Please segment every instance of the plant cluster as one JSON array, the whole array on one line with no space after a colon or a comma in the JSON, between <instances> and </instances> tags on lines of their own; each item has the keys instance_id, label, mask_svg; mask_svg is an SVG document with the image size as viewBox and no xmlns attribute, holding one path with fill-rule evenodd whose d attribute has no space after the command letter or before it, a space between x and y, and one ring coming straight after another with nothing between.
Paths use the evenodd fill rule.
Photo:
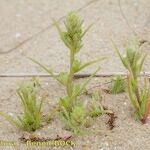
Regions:
<instances>
[{"instance_id":1,"label":"plant cluster","mask_svg":"<svg viewBox=\"0 0 150 150\"><path fill-rule=\"evenodd\" d=\"M142 70L143 65L146 57L146 54L142 55L140 47L137 41L133 41L135 42L130 43L128 47L126 49L126 53L125 55L121 55L119 51L115 45L116 49L116 50L125 68L128 70L129 74L127 78L128 82L127 86L128 92L129 97L133 106L134 106L136 115L138 119L145 123L150 112L150 101L149 84L148 86L146 81L145 79L144 85L141 90L141 88L139 86L138 76L139 76Z\"/></svg>"},{"instance_id":2,"label":"plant cluster","mask_svg":"<svg viewBox=\"0 0 150 150\"><path fill-rule=\"evenodd\" d=\"M0 115L2 115L8 121L12 124L13 124L17 127L22 129L26 131L34 131L39 128L40 128L41 124L41 120L42 116L41 111L42 105L44 98L44 96L38 99L37 96L37 91L39 87L40 86L38 81L36 80L28 82L26 82L22 83L17 90L17 93L21 101L21 104L23 109L23 113L22 115L18 115L17 118L14 118L13 116L5 114L1 112Z\"/></svg>"},{"instance_id":3,"label":"plant cluster","mask_svg":"<svg viewBox=\"0 0 150 150\"><path fill-rule=\"evenodd\" d=\"M104 114L112 114L113 112L112 111L105 108L102 104L102 99L101 95L99 91L95 91L92 93L92 97L91 104L89 110L89 116L93 117L91 118L97 117Z\"/></svg>"},{"instance_id":4,"label":"plant cluster","mask_svg":"<svg viewBox=\"0 0 150 150\"><path fill-rule=\"evenodd\" d=\"M109 92L113 94L116 94L125 92L126 84L125 86L125 81L122 76L118 75L114 77L113 77L111 81L111 84L109 88L110 89Z\"/></svg>"},{"instance_id":5,"label":"plant cluster","mask_svg":"<svg viewBox=\"0 0 150 150\"><path fill-rule=\"evenodd\" d=\"M55 20L53 20L61 39L65 45L69 50L70 57L69 68L68 72L61 72L57 75L50 69L39 62L31 58L30 59L35 63L45 70L52 77L58 81L64 87L66 91L66 95L60 98L59 103L59 112L62 120L64 121L66 129L72 130L75 134L81 133L82 129L87 126L89 120L93 118L101 115L106 113L108 114L112 114L112 111L108 110L102 105L102 101L101 96L99 92L94 92L92 95L91 105L87 106L81 98L81 94L86 91L86 87L94 76L99 70L99 68L87 79L82 83L78 83L74 82L74 78L75 74L91 65L96 63L104 59L104 58L97 59L86 63L82 63L77 57L77 55L80 51L83 46L83 38L84 36L91 26L90 26L84 30L83 27L83 21L73 12L69 13L64 22L65 30L63 30ZM127 77L127 86L124 80L121 76L117 76L112 79L112 83L110 87L110 92L114 94L120 93L125 91L125 87L127 87L128 94L131 102L135 110L136 115L138 119L145 123L147 119L150 112L150 100L149 85L147 85L146 79L142 88L139 87L139 83L138 76L140 75L146 56L142 54L140 49L138 43L133 43L127 47L125 55L121 55L117 47L115 46L116 51L120 58L124 66L128 71L129 73ZM38 90L40 86L39 82L35 78L33 81L22 83L17 90L17 93L21 101L23 113L15 118L14 117L1 112L0 113L7 120L11 123L20 128L26 131L34 131L39 128L40 128L42 120L42 112L41 112L43 101L45 97L37 98Z\"/></svg>"}]
</instances>

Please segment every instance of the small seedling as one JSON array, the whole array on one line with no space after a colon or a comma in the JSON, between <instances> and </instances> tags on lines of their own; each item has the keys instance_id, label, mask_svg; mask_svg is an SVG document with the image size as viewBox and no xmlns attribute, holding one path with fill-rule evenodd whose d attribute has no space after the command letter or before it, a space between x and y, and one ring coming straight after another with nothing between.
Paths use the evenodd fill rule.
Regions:
<instances>
[{"instance_id":1,"label":"small seedling","mask_svg":"<svg viewBox=\"0 0 150 150\"><path fill-rule=\"evenodd\" d=\"M123 76L118 75L118 76L113 77L111 81L111 84L109 88L110 89L109 92L113 94L116 94L125 92L125 80L121 77Z\"/></svg>"},{"instance_id":2,"label":"small seedling","mask_svg":"<svg viewBox=\"0 0 150 150\"><path fill-rule=\"evenodd\" d=\"M82 133L81 129L84 127L87 121L87 113L86 108L82 103L81 105L79 104L75 106L74 106L71 112L66 111L66 110L63 106L62 109L64 109L62 113L61 113L63 121L64 121L66 129L71 130L76 134Z\"/></svg>"},{"instance_id":3,"label":"small seedling","mask_svg":"<svg viewBox=\"0 0 150 150\"><path fill-rule=\"evenodd\" d=\"M40 63L32 59L32 61L39 65L61 84L66 88L66 93L68 94L64 97L60 98L59 107L60 105L61 111L61 115L65 121L65 123L69 129L70 129L74 132L79 132L80 127L84 124L85 116L86 115L85 108L82 103L78 104L78 98L80 95L85 89L87 85L95 74L99 71L99 67L83 84L78 84L73 82L74 74L97 62L104 59L104 58L99 59L85 63L83 63L79 60L77 59L77 55L83 46L83 45L82 41L84 36L88 30L91 26L90 25L87 29L83 30L83 20L79 19L75 13L71 12L72 13L69 13L64 22L64 24L66 29L67 30L63 31L62 30L56 21L54 19L54 23L59 33L61 39L66 46L69 50L70 54L70 67L68 72L61 72L57 77L51 70Z\"/></svg>"},{"instance_id":4,"label":"small seedling","mask_svg":"<svg viewBox=\"0 0 150 150\"><path fill-rule=\"evenodd\" d=\"M141 90L138 81L138 76L139 76L143 66L146 56L146 54L143 55L140 49L138 42L132 42L126 49L126 54L122 56L116 46L115 47L118 54L124 66L129 72L128 79L127 77L128 82L127 86L128 90L128 94L131 101L135 109L135 112L138 119L145 123L150 112L150 97L149 88L145 79L144 85Z\"/></svg>"},{"instance_id":5,"label":"small seedling","mask_svg":"<svg viewBox=\"0 0 150 150\"><path fill-rule=\"evenodd\" d=\"M97 117L101 115L109 113L108 114L110 113L111 115L112 111L111 110L105 109L105 108L102 104L102 98L99 92L97 91L95 91L92 95L92 99L89 111L89 116L92 117L92 118Z\"/></svg>"},{"instance_id":6,"label":"small seedling","mask_svg":"<svg viewBox=\"0 0 150 150\"><path fill-rule=\"evenodd\" d=\"M37 98L37 89L39 86L39 82L36 80L28 82L26 82L21 84L19 88L17 89L17 93L21 101L22 106L23 110L23 114L16 117L18 118L2 113L1 111L0 115L1 115L8 121L12 124L21 129L27 131L34 131L39 128L40 128L41 124L41 119L42 117L41 110L44 97L44 96L38 99Z\"/></svg>"}]
</instances>

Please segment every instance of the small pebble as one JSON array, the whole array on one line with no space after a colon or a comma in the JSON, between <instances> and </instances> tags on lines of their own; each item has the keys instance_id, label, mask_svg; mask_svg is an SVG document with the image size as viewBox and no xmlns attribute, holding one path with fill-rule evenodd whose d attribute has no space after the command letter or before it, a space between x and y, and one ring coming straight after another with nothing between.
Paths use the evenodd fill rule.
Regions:
<instances>
[{"instance_id":1,"label":"small pebble","mask_svg":"<svg viewBox=\"0 0 150 150\"><path fill-rule=\"evenodd\" d=\"M7 113L11 116L14 116L14 114L12 113Z\"/></svg>"},{"instance_id":2,"label":"small pebble","mask_svg":"<svg viewBox=\"0 0 150 150\"><path fill-rule=\"evenodd\" d=\"M134 27L137 28L137 26L138 25L134 24Z\"/></svg>"},{"instance_id":3,"label":"small pebble","mask_svg":"<svg viewBox=\"0 0 150 150\"><path fill-rule=\"evenodd\" d=\"M6 60L6 64L9 64L9 62L10 61Z\"/></svg>"},{"instance_id":4,"label":"small pebble","mask_svg":"<svg viewBox=\"0 0 150 150\"><path fill-rule=\"evenodd\" d=\"M124 101L124 105L127 105L126 101L125 103Z\"/></svg>"},{"instance_id":5,"label":"small pebble","mask_svg":"<svg viewBox=\"0 0 150 150\"><path fill-rule=\"evenodd\" d=\"M41 136L41 133L37 132L39 133L35 133L39 136Z\"/></svg>"},{"instance_id":6,"label":"small pebble","mask_svg":"<svg viewBox=\"0 0 150 150\"><path fill-rule=\"evenodd\" d=\"M17 38L20 38L21 36L21 32L20 34L19 32L15 34L16 39Z\"/></svg>"},{"instance_id":7,"label":"small pebble","mask_svg":"<svg viewBox=\"0 0 150 150\"><path fill-rule=\"evenodd\" d=\"M41 99L43 97L39 96L38 95L38 99Z\"/></svg>"},{"instance_id":8,"label":"small pebble","mask_svg":"<svg viewBox=\"0 0 150 150\"><path fill-rule=\"evenodd\" d=\"M104 142L105 146L109 146L109 145L106 141L105 144Z\"/></svg>"},{"instance_id":9,"label":"small pebble","mask_svg":"<svg viewBox=\"0 0 150 150\"><path fill-rule=\"evenodd\" d=\"M46 128L50 129L52 127L49 126Z\"/></svg>"},{"instance_id":10,"label":"small pebble","mask_svg":"<svg viewBox=\"0 0 150 150\"><path fill-rule=\"evenodd\" d=\"M96 81L98 81L98 78L93 79Z\"/></svg>"},{"instance_id":11,"label":"small pebble","mask_svg":"<svg viewBox=\"0 0 150 150\"><path fill-rule=\"evenodd\" d=\"M46 81L45 85L49 85L48 81L47 83Z\"/></svg>"},{"instance_id":12,"label":"small pebble","mask_svg":"<svg viewBox=\"0 0 150 150\"><path fill-rule=\"evenodd\" d=\"M16 17L21 17L21 14L16 14Z\"/></svg>"}]
</instances>

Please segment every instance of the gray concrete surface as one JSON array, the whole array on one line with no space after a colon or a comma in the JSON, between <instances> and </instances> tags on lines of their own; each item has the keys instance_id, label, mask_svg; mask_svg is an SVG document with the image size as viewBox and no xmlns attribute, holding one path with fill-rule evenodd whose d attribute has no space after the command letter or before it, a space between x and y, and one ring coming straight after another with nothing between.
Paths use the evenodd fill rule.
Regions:
<instances>
[{"instance_id":1,"label":"gray concrete surface","mask_svg":"<svg viewBox=\"0 0 150 150\"><path fill-rule=\"evenodd\" d=\"M66 70L68 66L68 51L60 40L57 32L54 26L52 26L52 18L58 20L64 16L70 11L76 11L85 21L85 27L94 22L94 25L92 28L84 38L84 47L78 57L83 61L91 60L100 57L105 56L109 58L108 60L103 63L98 64L97 66L101 65L102 69L101 72L108 72L123 71L123 68L114 51L110 39L115 41L119 48L123 48L127 40L133 39L133 29L139 39L150 41L150 12L149 14L150 4L149 0L120 0L122 12L120 10L118 0L85 0L81 1L77 0L54 0L56 1L48 0L19 0L21 1L13 0L1 0L0 3L0 51L0 73L4 74L7 73L34 73L41 72L41 69L25 58L25 55L32 57L51 67L58 72L61 70ZM143 46L143 50L148 53L148 57L146 65L146 71L149 71L149 51L150 45L146 43ZM96 68L93 67L83 72L91 72ZM3 52L13 49L11 52L3 54ZM130 27L128 25L123 15L125 15Z\"/></svg>"}]
</instances>

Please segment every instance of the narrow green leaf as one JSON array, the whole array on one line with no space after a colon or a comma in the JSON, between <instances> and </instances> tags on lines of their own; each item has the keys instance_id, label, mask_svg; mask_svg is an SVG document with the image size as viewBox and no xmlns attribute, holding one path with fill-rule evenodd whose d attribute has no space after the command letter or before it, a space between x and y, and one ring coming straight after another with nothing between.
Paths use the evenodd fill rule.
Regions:
<instances>
[{"instance_id":1,"label":"narrow green leaf","mask_svg":"<svg viewBox=\"0 0 150 150\"><path fill-rule=\"evenodd\" d=\"M0 112L0 115L6 119L7 121L13 125L15 125L15 126L20 128L20 125L18 121L13 118L13 117L2 112Z\"/></svg>"},{"instance_id":2,"label":"narrow green leaf","mask_svg":"<svg viewBox=\"0 0 150 150\"><path fill-rule=\"evenodd\" d=\"M100 58L86 63L81 66L78 71L79 71L85 68L98 62L106 59L106 57L102 57L104 58Z\"/></svg>"},{"instance_id":3,"label":"narrow green leaf","mask_svg":"<svg viewBox=\"0 0 150 150\"><path fill-rule=\"evenodd\" d=\"M140 106L137 100L136 99L136 98L132 89L133 89L132 86L130 77L129 76L128 83L128 93L131 101L133 105L137 111L140 109Z\"/></svg>"},{"instance_id":4,"label":"narrow green leaf","mask_svg":"<svg viewBox=\"0 0 150 150\"><path fill-rule=\"evenodd\" d=\"M62 85L66 86L67 85L68 77L68 73L64 72L61 72L57 77L57 81L59 81Z\"/></svg>"},{"instance_id":5,"label":"narrow green leaf","mask_svg":"<svg viewBox=\"0 0 150 150\"><path fill-rule=\"evenodd\" d=\"M61 38L62 38L62 33L63 33L59 25L55 19L52 19L53 23L57 29L58 32Z\"/></svg>"},{"instance_id":6,"label":"narrow green leaf","mask_svg":"<svg viewBox=\"0 0 150 150\"><path fill-rule=\"evenodd\" d=\"M76 97L80 95L83 91L83 89L84 91L86 87L91 80L96 74L100 69L99 67L89 78L90 79L88 79L84 82L80 88L77 93L73 93L76 94L72 96L75 97Z\"/></svg>"},{"instance_id":7,"label":"narrow green leaf","mask_svg":"<svg viewBox=\"0 0 150 150\"><path fill-rule=\"evenodd\" d=\"M123 57L120 53L118 48L114 42L113 41L112 39L112 43L115 49L115 50L123 64L127 69L127 63L125 59L124 57L123 59Z\"/></svg>"},{"instance_id":8,"label":"narrow green leaf","mask_svg":"<svg viewBox=\"0 0 150 150\"><path fill-rule=\"evenodd\" d=\"M48 73L55 79L57 80L57 76L53 74L52 70L49 69L43 65L39 62L32 58L27 57L31 60L31 61L38 65Z\"/></svg>"},{"instance_id":9,"label":"narrow green leaf","mask_svg":"<svg viewBox=\"0 0 150 150\"><path fill-rule=\"evenodd\" d=\"M141 71L145 60L147 56L147 54L145 54L141 60L139 68L140 68L140 72Z\"/></svg>"},{"instance_id":10,"label":"narrow green leaf","mask_svg":"<svg viewBox=\"0 0 150 150\"><path fill-rule=\"evenodd\" d=\"M92 24L88 26L85 30L82 35L82 37L86 34L93 25L94 24Z\"/></svg>"}]
</instances>

